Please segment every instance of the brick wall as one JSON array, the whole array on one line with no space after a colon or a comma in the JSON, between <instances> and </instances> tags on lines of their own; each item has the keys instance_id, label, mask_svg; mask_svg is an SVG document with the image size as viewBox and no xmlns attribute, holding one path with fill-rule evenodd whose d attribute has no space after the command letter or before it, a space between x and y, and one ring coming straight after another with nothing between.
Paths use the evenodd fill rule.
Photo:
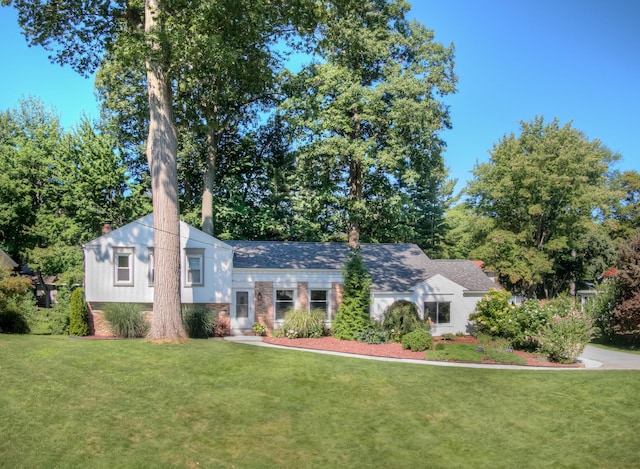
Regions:
<instances>
[{"instance_id":1,"label":"brick wall","mask_svg":"<svg viewBox=\"0 0 640 469\"><path fill-rule=\"evenodd\" d=\"M94 303L89 305L89 327L91 335L100 336L113 336L110 326L104 315L104 307L109 303ZM217 320L222 319L228 322L230 317L230 305L225 303L219 304L205 304L208 309L214 312L214 316ZM153 313L152 308L152 304L145 304L145 309L143 313L147 323L151 323Z\"/></svg>"},{"instance_id":2,"label":"brick wall","mask_svg":"<svg viewBox=\"0 0 640 469\"><path fill-rule=\"evenodd\" d=\"M268 329L273 330L274 326L274 312L273 308L274 300L273 296L274 294L274 289L273 282L255 282L254 308L255 314L255 321L266 325Z\"/></svg>"},{"instance_id":3,"label":"brick wall","mask_svg":"<svg viewBox=\"0 0 640 469\"><path fill-rule=\"evenodd\" d=\"M304 282L297 282L297 303L299 308L304 310L308 310L309 304L309 294L308 283Z\"/></svg>"}]
</instances>

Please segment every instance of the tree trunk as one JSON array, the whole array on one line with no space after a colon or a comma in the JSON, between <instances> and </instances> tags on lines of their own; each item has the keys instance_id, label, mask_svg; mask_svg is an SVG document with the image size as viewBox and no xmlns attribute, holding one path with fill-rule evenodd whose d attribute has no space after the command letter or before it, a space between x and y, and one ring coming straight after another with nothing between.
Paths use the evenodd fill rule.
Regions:
<instances>
[{"instance_id":1,"label":"tree trunk","mask_svg":"<svg viewBox=\"0 0 640 469\"><path fill-rule=\"evenodd\" d=\"M150 113L149 132L146 150L151 176L154 216L155 272L154 285L154 304L150 331L148 337L152 339L176 341L186 336L181 317L180 274L180 242L177 171L177 132L173 118L172 107L172 92L162 59L164 51L157 33L161 28L159 17L161 10L157 0L146 0L145 5L145 32L152 50L147 59L147 76Z\"/></svg>"},{"instance_id":2,"label":"tree trunk","mask_svg":"<svg viewBox=\"0 0 640 469\"><path fill-rule=\"evenodd\" d=\"M218 140L216 130L212 124L208 124L206 140L206 155L207 157L204 178L201 215L202 213L202 231L212 236L214 235L213 214L213 195L215 180Z\"/></svg>"},{"instance_id":3,"label":"tree trunk","mask_svg":"<svg viewBox=\"0 0 640 469\"><path fill-rule=\"evenodd\" d=\"M359 246L362 216L361 210L359 205L363 197L363 188L364 184L363 177L362 163L359 156L354 151L350 158L348 180L349 192L348 197L351 203L349 216L348 239L349 245L353 248L358 248ZM358 112L354 112L354 130L351 138L355 141L360 138L361 126Z\"/></svg>"}]
</instances>

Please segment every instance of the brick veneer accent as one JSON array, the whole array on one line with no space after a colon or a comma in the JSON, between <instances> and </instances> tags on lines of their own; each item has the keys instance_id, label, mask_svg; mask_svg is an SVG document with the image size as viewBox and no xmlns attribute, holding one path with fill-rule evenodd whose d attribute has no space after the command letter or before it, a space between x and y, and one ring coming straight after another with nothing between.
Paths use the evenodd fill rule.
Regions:
<instances>
[{"instance_id":1,"label":"brick veneer accent","mask_svg":"<svg viewBox=\"0 0 640 469\"><path fill-rule=\"evenodd\" d=\"M309 291L307 282L297 282L297 302L300 308L304 310L308 310L309 304Z\"/></svg>"},{"instance_id":2,"label":"brick veneer accent","mask_svg":"<svg viewBox=\"0 0 640 469\"><path fill-rule=\"evenodd\" d=\"M89 305L89 322L90 334L97 336L113 336L109 323L105 318L103 308L109 303L94 303ZM224 303L220 304L214 303L204 305L210 310L215 313L214 316L217 319L225 318L228 321L230 317L230 304ZM153 312L152 311L152 304L145 304L145 310L142 312L148 324L151 322Z\"/></svg>"},{"instance_id":3,"label":"brick veneer accent","mask_svg":"<svg viewBox=\"0 0 640 469\"><path fill-rule=\"evenodd\" d=\"M255 282L254 308L255 314L255 321L266 325L268 329L273 330L274 326L274 297L273 299L274 291L274 287L273 282Z\"/></svg>"}]
</instances>

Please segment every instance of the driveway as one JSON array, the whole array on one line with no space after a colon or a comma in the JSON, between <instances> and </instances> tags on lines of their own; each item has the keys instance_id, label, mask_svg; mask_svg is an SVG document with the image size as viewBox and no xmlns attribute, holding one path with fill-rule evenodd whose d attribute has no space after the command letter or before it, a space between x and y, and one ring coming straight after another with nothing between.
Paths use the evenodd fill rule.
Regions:
<instances>
[{"instance_id":1,"label":"driveway","mask_svg":"<svg viewBox=\"0 0 640 469\"><path fill-rule=\"evenodd\" d=\"M613 351L589 345L587 345L579 359L585 359L585 364L587 368L595 368L603 370L640 370L640 355L628 353ZM588 363L587 360L595 363ZM601 366L597 366L600 362Z\"/></svg>"}]
</instances>

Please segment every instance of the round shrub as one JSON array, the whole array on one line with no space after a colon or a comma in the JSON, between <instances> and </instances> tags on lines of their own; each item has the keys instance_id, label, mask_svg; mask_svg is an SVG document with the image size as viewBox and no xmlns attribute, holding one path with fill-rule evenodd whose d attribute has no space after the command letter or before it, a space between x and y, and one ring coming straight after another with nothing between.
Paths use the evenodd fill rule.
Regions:
<instances>
[{"instance_id":1,"label":"round shrub","mask_svg":"<svg viewBox=\"0 0 640 469\"><path fill-rule=\"evenodd\" d=\"M561 363L573 363L582 352L586 344L591 340L593 331L593 321L584 314L575 310L564 316L558 315L554 315L549 323L542 328L538 339L540 352L546 354L551 361Z\"/></svg>"},{"instance_id":2,"label":"round shrub","mask_svg":"<svg viewBox=\"0 0 640 469\"><path fill-rule=\"evenodd\" d=\"M76 288L71 295L69 307L69 334L77 336L87 336L89 333L88 314L88 308L84 298L84 292L82 288Z\"/></svg>"},{"instance_id":3,"label":"round shrub","mask_svg":"<svg viewBox=\"0 0 640 469\"><path fill-rule=\"evenodd\" d=\"M416 305L412 302L405 300L399 300L390 305L384 312L382 323L382 328L387 334L391 341L400 342L402 337L418 328L424 328L418 313Z\"/></svg>"},{"instance_id":4,"label":"round shrub","mask_svg":"<svg viewBox=\"0 0 640 469\"><path fill-rule=\"evenodd\" d=\"M0 267L0 332L11 333L26 334L30 332L30 328L28 323L29 315L35 308L29 307L30 299L33 306L33 296L30 290L31 286L31 281L25 277L19 277L11 276L9 271Z\"/></svg>"},{"instance_id":5,"label":"round shrub","mask_svg":"<svg viewBox=\"0 0 640 469\"><path fill-rule=\"evenodd\" d=\"M409 333L408 333L403 336L401 341L403 349L410 349L411 351L418 352L424 351L432 347L433 340L431 334L422 328L418 328Z\"/></svg>"},{"instance_id":6,"label":"round shrub","mask_svg":"<svg viewBox=\"0 0 640 469\"><path fill-rule=\"evenodd\" d=\"M29 325L19 310L9 305L10 306L0 304L0 332L5 333L24 334L28 334L30 331Z\"/></svg>"},{"instance_id":7,"label":"round shrub","mask_svg":"<svg viewBox=\"0 0 640 469\"><path fill-rule=\"evenodd\" d=\"M476 312L470 315L470 320L474 322L475 331L497 337L506 337L510 338L515 336L520 332L516 322L515 312L516 308L510 304L510 293L505 290L492 290L477 303Z\"/></svg>"},{"instance_id":8,"label":"round shrub","mask_svg":"<svg viewBox=\"0 0 640 469\"><path fill-rule=\"evenodd\" d=\"M183 325L187 334L190 338L205 338L212 337L214 332L214 326L215 322L213 317L213 313L205 305L188 305L183 307L182 312Z\"/></svg>"},{"instance_id":9,"label":"round shrub","mask_svg":"<svg viewBox=\"0 0 640 469\"><path fill-rule=\"evenodd\" d=\"M114 303L107 305L104 309L105 319L109 322L112 333L117 337L124 338L129 338L144 337L148 330L148 324L143 316L139 305L127 303Z\"/></svg>"}]
</instances>

